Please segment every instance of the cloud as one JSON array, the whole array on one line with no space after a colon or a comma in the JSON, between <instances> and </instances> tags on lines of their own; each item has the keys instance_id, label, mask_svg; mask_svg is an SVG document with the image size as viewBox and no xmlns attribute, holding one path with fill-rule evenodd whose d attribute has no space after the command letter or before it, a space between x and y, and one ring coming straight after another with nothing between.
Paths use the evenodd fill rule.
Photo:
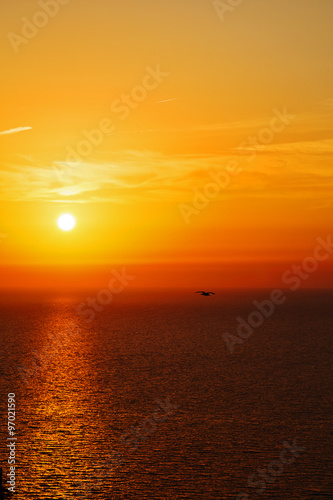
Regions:
<instances>
[{"instance_id":1,"label":"cloud","mask_svg":"<svg viewBox=\"0 0 333 500\"><path fill-rule=\"evenodd\" d=\"M333 188L333 175L331 169L333 153L333 141L309 141L269 145L263 150L258 149L254 160L249 162L251 155L234 151L230 153L169 155L150 151L128 151L103 153L98 161L84 162L79 164L59 161L46 165L27 157L20 157L19 164L0 165L0 200L25 201L41 201L79 203L96 202L124 204L124 203L161 202L175 203L186 202L193 197L193 189L203 190L207 184L213 182L209 172L220 173L222 180L229 161L237 162L242 170L236 175L232 176L230 184L219 195L221 199L282 198L308 198L311 202L331 203L331 192Z\"/></svg>"},{"instance_id":2,"label":"cloud","mask_svg":"<svg viewBox=\"0 0 333 500\"><path fill-rule=\"evenodd\" d=\"M272 153L284 154L288 155L297 154L316 155L333 154L333 139L327 139L323 140L319 140L299 141L288 142L276 144L273 143L266 145L263 144L255 146L258 153L263 152L267 154ZM253 146L246 146L241 150L250 152L253 151ZM234 148L235 153L239 148Z\"/></svg>"},{"instance_id":3,"label":"cloud","mask_svg":"<svg viewBox=\"0 0 333 500\"><path fill-rule=\"evenodd\" d=\"M30 130L33 128L31 127L18 127L16 128L7 130L0 132L0 135L6 135L18 133L24 131Z\"/></svg>"},{"instance_id":4,"label":"cloud","mask_svg":"<svg viewBox=\"0 0 333 500\"><path fill-rule=\"evenodd\" d=\"M161 101L156 101L156 103L161 103L170 102L175 100L178 98L169 98L171 99L159 100Z\"/></svg>"}]
</instances>

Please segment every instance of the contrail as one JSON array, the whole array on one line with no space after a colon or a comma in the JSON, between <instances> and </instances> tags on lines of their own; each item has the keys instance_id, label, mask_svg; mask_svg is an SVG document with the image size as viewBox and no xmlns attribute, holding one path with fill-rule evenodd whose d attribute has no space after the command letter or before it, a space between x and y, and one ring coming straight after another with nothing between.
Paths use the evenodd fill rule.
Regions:
<instances>
[{"instance_id":1,"label":"contrail","mask_svg":"<svg viewBox=\"0 0 333 500\"><path fill-rule=\"evenodd\" d=\"M155 103L163 103L173 101L177 99L178 98L173 98L169 99L158 101Z\"/></svg>"},{"instance_id":2,"label":"contrail","mask_svg":"<svg viewBox=\"0 0 333 500\"><path fill-rule=\"evenodd\" d=\"M12 129L11 129L0 132L0 135L5 135L17 133L28 130L30 130L33 128L31 127L20 127Z\"/></svg>"}]
</instances>

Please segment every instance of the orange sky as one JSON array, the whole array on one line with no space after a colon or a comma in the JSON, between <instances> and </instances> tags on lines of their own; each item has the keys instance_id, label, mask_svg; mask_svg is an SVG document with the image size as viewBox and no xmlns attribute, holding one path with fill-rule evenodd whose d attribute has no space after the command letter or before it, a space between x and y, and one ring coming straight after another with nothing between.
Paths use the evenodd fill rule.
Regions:
<instances>
[{"instance_id":1,"label":"orange sky","mask_svg":"<svg viewBox=\"0 0 333 500\"><path fill-rule=\"evenodd\" d=\"M198 279L208 287L276 286L285 270L313 253L318 237L326 238L332 232L333 80L331 59L333 3L329 0L246 0L220 19L212 1L192 0L169 2L146 0L123 2L62 0L14 2L3 0L4 15L0 17L2 65L0 131L0 229L1 287L58 287L61 283L71 287L102 284L108 269L125 267L136 275L136 286L196 286ZM332 269L331 259L321 265L305 286L331 286ZM62 212L70 212L78 219L76 229L65 234L56 227L56 220Z\"/></svg>"}]
</instances>

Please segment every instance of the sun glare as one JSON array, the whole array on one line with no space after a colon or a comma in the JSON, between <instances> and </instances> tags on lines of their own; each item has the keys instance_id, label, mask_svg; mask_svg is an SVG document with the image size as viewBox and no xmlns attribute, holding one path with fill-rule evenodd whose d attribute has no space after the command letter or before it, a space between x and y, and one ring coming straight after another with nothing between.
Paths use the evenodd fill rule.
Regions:
<instances>
[{"instance_id":1,"label":"sun glare","mask_svg":"<svg viewBox=\"0 0 333 500\"><path fill-rule=\"evenodd\" d=\"M67 214L62 214L57 220L57 224L60 229L64 231L68 231L72 230L75 226L76 225L76 221L73 215L66 213Z\"/></svg>"}]
</instances>

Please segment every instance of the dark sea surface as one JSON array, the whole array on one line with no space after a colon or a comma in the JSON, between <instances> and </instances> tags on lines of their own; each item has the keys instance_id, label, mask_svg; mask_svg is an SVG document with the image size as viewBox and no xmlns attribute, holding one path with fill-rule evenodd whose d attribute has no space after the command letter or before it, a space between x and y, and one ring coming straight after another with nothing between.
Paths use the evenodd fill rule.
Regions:
<instances>
[{"instance_id":1,"label":"dark sea surface","mask_svg":"<svg viewBox=\"0 0 333 500\"><path fill-rule=\"evenodd\" d=\"M332 459L332 370L333 292L286 292L287 300L247 338L230 352L223 337L224 333L236 334L238 315L245 319L255 308L252 301L266 299L270 291L218 292L215 296L205 297L187 290L181 292L124 290L90 322L76 312L77 305L89 296L72 294L34 296L30 294L14 297L4 294L0 298L1 350L0 357L1 393L0 462L6 479L8 471L7 393L15 393L15 435L16 483L14 499L75 499L79 498L144 500L279 499L333 499ZM293 443L302 450L284 453L284 465L279 458L282 450ZM258 477L258 468L267 479Z\"/></svg>"}]
</instances>

